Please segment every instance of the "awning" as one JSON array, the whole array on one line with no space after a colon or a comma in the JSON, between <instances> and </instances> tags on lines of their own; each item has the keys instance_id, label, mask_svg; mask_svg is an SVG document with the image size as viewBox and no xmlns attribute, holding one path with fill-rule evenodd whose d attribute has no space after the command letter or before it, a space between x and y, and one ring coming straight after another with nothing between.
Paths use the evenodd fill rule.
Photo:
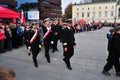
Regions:
<instances>
[{"instance_id":1,"label":"awning","mask_svg":"<svg viewBox=\"0 0 120 80\"><path fill-rule=\"evenodd\" d=\"M0 6L0 18L15 18L13 19L17 18L20 19L20 14L19 13L9 9L4 7Z\"/></svg>"}]
</instances>

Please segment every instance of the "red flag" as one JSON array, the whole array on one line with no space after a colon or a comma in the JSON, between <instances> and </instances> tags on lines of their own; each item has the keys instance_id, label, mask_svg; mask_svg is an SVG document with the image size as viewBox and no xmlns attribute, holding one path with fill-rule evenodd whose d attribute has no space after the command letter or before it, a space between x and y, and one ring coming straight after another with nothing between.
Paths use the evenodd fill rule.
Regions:
<instances>
[{"instance_id":1,"label":"red flag","mask_svg":"<svg viewBox=\"0 0 120 80\"><path fill-rule=\"evenodd\" d=\"M21 23L23 23L23 25L26 25L26 22L25 17L22 9L21 16Z\"/></svg>"}]
</instances>

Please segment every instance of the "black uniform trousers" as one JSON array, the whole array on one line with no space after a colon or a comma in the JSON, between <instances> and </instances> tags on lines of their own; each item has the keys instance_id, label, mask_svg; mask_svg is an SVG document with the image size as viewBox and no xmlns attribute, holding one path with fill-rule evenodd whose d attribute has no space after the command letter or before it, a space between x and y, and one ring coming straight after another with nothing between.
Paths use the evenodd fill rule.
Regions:
<instances>
[{"instance_id":1,"label":"black uniform trousers","mask_svg":"<svg viewBox=\"0 0 120 80\"><path fill-rule=\"evenodd\" d=\"M68 67L72 66L70 64L70 59L73 55L74 54L74 50L73 46L68 46L70 47L67 47L68 49L66 53L65 50L63 56L64 54L64 59L63 59L65 62L67 66Z\"/></svg>"},{"instance_id":2,"label":"black uniform trousers","mask_svg":"<svg viewBox=\"0 0 120 80\"><path fill-rule=\"evenodd\" d=\"M50 40L44 40L45 53L45 57L46 57L48 62L50 62L50 58L49 51L50 47L51 43L50 45Z\"/></svg>"},{"instance_id":3,"label":"black uniform trousers","mask_svg":"<svg viewBox=\"0 0 120 80\"><path fill-rule=\"evenodd\" d=\"M59 50L57 48L58 38L56 36L54 39L53 48L53 53L55 50Z\"/></svg>"},{"instance_id":4,"label":"black uniform trousers","mask_svg":"<svg viewBox=\"0 0 120 80\"><path fill-rule=\"evenodd\" d=\"M109 51L107 62L105 66L104 67L104 71L109 71L114 65L116 72L120 72L120 65L119 56L117 56L114 54L110 52Z\"/></svg>"},{"instance_id":5,"label":"black uniform trousers","mask_svg":"<svg viewBox=\"0 0 120 80\"><path fill-rule=\"evenodd\" d=\"M33 57L32 56L35 67L38 67L37 59L38 53L39 55L40 50L39 46L31 46L31 49Z\"/></svg>"}]
</instances>

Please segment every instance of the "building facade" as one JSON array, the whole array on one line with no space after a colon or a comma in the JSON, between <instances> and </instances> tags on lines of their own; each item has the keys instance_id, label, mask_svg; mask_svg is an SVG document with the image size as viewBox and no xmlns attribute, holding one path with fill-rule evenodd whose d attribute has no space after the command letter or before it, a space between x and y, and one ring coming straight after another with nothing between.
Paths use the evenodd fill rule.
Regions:
<instances>
[{"instance_id":1,"label":"building facade","mask_svg":"<svg viewBox=\"0 0 120 80\"><path fill-rule=\"evenodd\" d=\"M42 20L49 17L50 18L60 18L62 14L62 13L61 9L62 11L61 4L61 0L38 0L34 2L26 2L21 4L19 8L20 10L23 9L25 13L26 16L27 14L27 12L30 11L39 11L40 15L40 18L38 19Z\"/></svg>"},{"instance_id":2,"label":"building facade","mask_svg":"<svg viewBox=\"0 0 120 80\"><path fill-rule=\"evenodd\" d=\"M84 0L84 3L92 3L92 0Z\"/></svg>"},{"instance_id":3,"label":"building facade","mask_svg":"<svg viewBox=\"0 0 120 80\"><path fill-rule=\"evenodd\" d=\"M0 0L0 5L1 5L8 8L15 10L15 8L17 5L17 1L13 0Z\"/></svg>"},{"instance_id":4,"label":"building facade","mask_svg":"<svg viewBox=\"0 0 120 80\"><path fill-rule=\"evenodd\" d=\"M44 19L48 17L53 18L60 18L62 14L62 13L61 9L62 11L61 4L61 0L39 0L39 7L40 15L40 19Z\"/></svg>"},{"instance_id":5,"label":"building facade","mask_svg":"<svg viewBox=\"0 0 120 80\"><path fill-rule=\"evenodd\" d=\"M92 0L93 3L100 2L108 2L117 1L115 0Z\"/></svg>"},{"instance_id":6,"label":"building facade","mask_svg":"<svg viewBox=\"0 0 120 80\"><path fill-rule=\"evenodd\" d=\"M72 15L73 21L79 20L80 19L84 19L91 22L95 21L108 22L112 22L112 23L116 22L120 22L120 4L117 3L119 2L114 1L112 2L106 2L92 3L77 4L73 5Z\"/></svg>"}]
</instances>

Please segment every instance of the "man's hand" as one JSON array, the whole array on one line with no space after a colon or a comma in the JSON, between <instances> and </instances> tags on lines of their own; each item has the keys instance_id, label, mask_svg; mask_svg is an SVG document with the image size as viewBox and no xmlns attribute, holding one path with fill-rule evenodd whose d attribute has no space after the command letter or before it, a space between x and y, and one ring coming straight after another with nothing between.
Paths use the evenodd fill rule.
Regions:
<instances>
[{"instance_id":1,"label":"man's hand","mask_svg":"<svg viewBox=\"0 0 120 80\"><path fill-rule=\"evenodd\" d=\"M58 35L57 31L56 33L55 31L55 35Z\"/></svg>"},{"instance_id":2,"label":"man's hand","mask_svg":"<svg viewBox=\"0 0 120 80\"><path fill-rule=\"evenodd\" d=\"M67 52L68 50L67 46L66 48L65 46L64 51Z\"/></svg>"},{"instance_id":3,"label":"man's hand","mask_svg":"<svg viewBox=\"0 0 120 80\"><path fill-rule=\"evenodd\" d=\"M51 44L54 44L54 41L51 41Z\"/></svg>"},{"instance_id":4,"label":"man's hand","mask_svg":"<svg viewBox=\"0 0 120 80\"><path fill-rule=\"evenodd\" d=\"M74 45L73 48L76 49L76 45Z\"/></svg>"},{"instance_id":5,"label":"man's hand","mask_svg":"<svg viewBox=\"0 0 120 80\"><path fill-rule=\"evenodd\" d=\"M31 47L29 45L28 50L31 50Z\"/></svg>"}]
</instances>

